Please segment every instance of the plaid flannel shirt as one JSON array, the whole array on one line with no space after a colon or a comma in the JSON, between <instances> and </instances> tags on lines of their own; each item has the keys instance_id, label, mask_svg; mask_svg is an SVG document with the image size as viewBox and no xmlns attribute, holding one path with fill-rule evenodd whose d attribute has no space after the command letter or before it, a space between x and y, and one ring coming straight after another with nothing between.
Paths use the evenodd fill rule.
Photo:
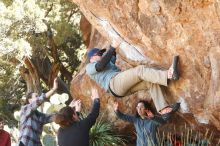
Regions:
<instances>
[{"instance_id":1,"label":"plaid flannel shirt","mask_svg":"<svg viewBox=\"0 0 220 146\"><path fill-rule=\"evenodd\" d=\"M44 102L45 98L45 94L44 93L42 94L37 99L37 100L31 103L24 106L23 105L21 109L20 126L20 132L19 141L23 143L26 146L42 146L40 139L41 133L42 135L43 125L53 121L52 120L52 114L45 114L38 111L37 108Z\"/></svg>"}]
</instances>

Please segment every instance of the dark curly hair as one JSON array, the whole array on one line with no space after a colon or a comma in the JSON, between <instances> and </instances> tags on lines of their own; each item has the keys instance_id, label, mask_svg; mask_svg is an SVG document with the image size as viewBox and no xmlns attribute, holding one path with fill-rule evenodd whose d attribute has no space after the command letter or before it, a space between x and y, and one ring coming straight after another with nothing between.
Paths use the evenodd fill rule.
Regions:
<instances>
[{"instance_id":1,"label":"dark curly hair","mask_svg":"<svg viewBox=\"0 0 220 146\"><path fill-rule=\"evenodd\" d=\"M154 111L151 105L148 101L144 100L140 100L137 102L137 106L139 103L143 103L143 104L145 108L146 109L150 110L152 113ZM140 116L136 110L136 116L139 117L140 117Z\"/></svg>"},{"instance_id":2,"label":"dark curly hair","mask_svg":"<svg viewBox=\"0 0 220 146\"><path fill-rule=\"evenodd\" d=\"M75 109L76 108L72 108L68 106L64 107L61 109L60 110L55 116L55 123L59 124L61 128L62 127L63 128L68 127L75 122L72 117L73 117L74 114L76 114Z\"/></svg>"},{"instance_id":3,"label":"dark curly hair","mask_svg":"<svg viewBox=\"0 0 220 146\"><path fill-rule=\"evenodd\" d=\"M30 92L26 94L25 105L28 104L29 104L29 99L32 98L32 94L35 92Z\"/></svg>"},{"instance_id":4,"label":"dark curly hair","mask_svg":"<svg viewBox=\"0 0 220 146\"><path fill-rule=\"evenodd\" d=\"M4 122L4 120L1 116L0 118L0 122Z\"/></svg>"}]
</instances>

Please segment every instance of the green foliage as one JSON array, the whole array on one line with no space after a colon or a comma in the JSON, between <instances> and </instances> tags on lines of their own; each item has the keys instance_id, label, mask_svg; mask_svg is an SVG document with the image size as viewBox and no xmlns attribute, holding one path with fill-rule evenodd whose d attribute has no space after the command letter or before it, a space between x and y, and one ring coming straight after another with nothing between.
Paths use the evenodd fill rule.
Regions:
<instances>
[{"instance_id":1,"label":"green foliage","mask_svg":"<svg viewBox=\"0 0 220 146\"><path fill-rule=\"evenodd\" d=\"M45 18L49 27L51 28L54 41L57 47L60 60L67 70L72 74L79 69L78 68L78 67L81 62L79 54L79 51L84 50L81 34L79 26L79 22L81 17L81 13L79 11L78 7L73 3L68 1L62 0L50 0L45 3L46 2L39 1L39 6L40 4L41 8L46 10L46 12L47 16ZM35 34L30 37L32 42L31 45L33 48L34 55L38 52L44 52L42 53L38 53L38 56L43 55L43 56L47 55L51 56L50 55L50 49L48 50L48 47L46 42L47 40L46 35L40 34ZM44 53L47 52L49 52L49 53Z\"/></svg>"},{"instance_id":2,"label":"green foliage","mask_svg":"<svg viewBox=\"0 0 220 146\"><path fill-rule=\"evenodd\" d=\"M31 54L30 56L32 60L37 60L41 66L45 58L49 58L51 63L53 60L51 53L51 46L48 45L48 31L42 25L42 20L52 32L52 37L57 48L60 61L71 75L78 70L77 68L81 62L79 54L84 48L79 27L80 13L78 8L73 2L62 0L50 0L46 1L36 0L27 0L25 1L19 0L19 2L22 6L12 4L16 1L6 0L1 1L5 4L4 10L5 14L0 17L0 22L5 22L6 26L2 28L0 41L5 40L11 40L0 42L0 49L7 50L11 50L8 48L16 48L17 50L9 52L8 54L0 55L0 116L3 116L6 120L15 125L15 121L13 117L13 111L21 105L20 99L25 93L26 89L24 81L21 78L19 72L19 66L22 65L21 62L23 55L27 55L26 51L24 51L27 44L17 42L15 45L15 42L20 39L25 40L31 48ZM67 87L70 85L62 74L60 74ZM25 3L30 3L24 6L31 6L33 10L22 7ZM50 76L43 73L39 73L39 75ZM18 9L18 13L14 13L14 9ZM22 16L20 21L18 16Z\"/></svg>"},{"instance_id":3,"label":"green foliage","mask_svg":"<svg viewBox=\"0 0 220 146\"><path fill-rule=\"evenodd\" d=\"M81 34L79 27L79 23L81 16L81 15L77 6L73 3L68 1L60 0L50 0L46 2L38 1L40 2L38 2L42 9L46 10L46 14L45 19L49 27L51 28L54 41L57 47L60 61L61 61L69 72L72 73L77 70L77 68L81 62L80 59L81 56L77 56L79 51L84 49L82 43L83 45ZM50 57L50 48L48 51L47 40L47 32L39 34L40 33L35 33L29 37L29 42L30 42L33 49L33 54L38 56L43 55L41 56L49 55Z\"/></svg>"},{"instance_id":4,"label":"green foliage","mask_svg":"<svg viewBox=\"0 0 220 146\"><path fill-rule=\"evenodd\" d=\"M114 133L113 129L114 129L112 124L109 122L104 121L100 120L100 121L95 123L95 124L90 130L90 146L120 146L124 145L124 140L118 135Z\"/></svg>"},{"instance_id":5,"label":"green foliage","mask_svg":"<svg viewBox=\"0 0 220 146\"><path fill-rule=\"evenodd\" d=\"M14 0L2 0L3 3L7 6L11 5L13 1Z\"/></svg>"},{"instance_id":6,"label":"green foliage","mask_svg":"<svg viewBox=\"0 0 220 146\"><path fill-rule=\"evenodd\" d=\"M20 104L19 100L24 90L24 85L16 74L14 66L8 63L6 58L0 58L0 116L4 118L9 125L17 123L13 116L13 110L17 109L19 104Z\"/></svg>"},{"instance_id":7,"label":"green foliage","mask_svg":"<svg viewBox=\"0 0 220 146\"><path fill-rule=\"evenodd\" d=\"M78 50L81 50L82 40L81 35L77 29L78 29L78 27L74 28L70 23L63 21L62 22L62 23L57 22L59 23L54 24L54 28L56 28L57 34L55 37L55 41L57 44L59 49L60 59L61 60L63 64L65 64L67 69L68 69L72 74L74 70L77 70L77 68L81 62L78 57ZM63 29L64 28L66 29Z\"/></svg>"}]
</instances>

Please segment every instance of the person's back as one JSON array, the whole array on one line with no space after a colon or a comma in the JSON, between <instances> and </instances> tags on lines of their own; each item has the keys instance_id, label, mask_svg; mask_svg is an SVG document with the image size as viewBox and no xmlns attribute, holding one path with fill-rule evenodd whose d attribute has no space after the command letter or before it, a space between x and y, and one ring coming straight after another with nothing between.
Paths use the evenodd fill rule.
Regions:
<instances>
[{"instance_id":1,"label":"person's back","mask_svg":"<svg viewBox=\"0 0 220 146\"><path fill-rule=\"evenodd\" d=\"M89 134L90 128L94 125L99 114L100 104L100 102L97 90L92 90L92 94L91 99L93 100L93 104L92 109L88 116L85 119L79 120L79 117L77 116L77 112L79 112L77 109L78 107L73 108L71 105L63 108L59 111L55 118L55 122L60 125L60 127L58 131L58 145L61 146L89 146ZM80 105L76 105L81 107L81 103Z\"/></svg>"},{"instance_id":2,"label":"person's back","mask_svg":"<svg viewBox=\"0 0 220 146\"><path fill-rule=\"evenodd\" d=\"M59 146L74 146L72 145L81 146L89 146L89 131L90 127L88 127L81 121L82 122L77 122L73 124L69 127L64 128L60 128L58 132L58 136L59 142L58 141Z\"/></svg>"}]
</instances>

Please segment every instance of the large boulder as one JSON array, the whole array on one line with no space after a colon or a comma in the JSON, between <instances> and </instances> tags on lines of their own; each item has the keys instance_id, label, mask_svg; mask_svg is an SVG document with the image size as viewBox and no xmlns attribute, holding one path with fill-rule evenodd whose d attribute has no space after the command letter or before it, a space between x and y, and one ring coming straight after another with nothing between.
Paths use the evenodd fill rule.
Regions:
<instances>
[{"instance_id":1,"label":"large boulder","mask_svg":"<svg viewBox=\"0 0 220 146\"><path fill-rule=\"evenodd\" d=\"M71 0L77 4L85 17L81 20L83 34L87 42L88 48L95 47L103 48L108 46L113 39L120 37L123 41L117 51L117 65L123 70L139 64L144 64L148 66L155 66L165 69L169 68L173 55L180 55L180 65L181 76L180 80L170 83L168 87L164 88L167 98L168 103L172 103L176 101L182 101L181 112L178 116L194 128L203 127L210 127L219 135L220 127L220 35L220 1L216 0L141 0L132 0L127 1L121 0L113 1L105 0ZM85 65L87 61L85 57L78 75L73 79L71 87L71 92L73 96L82 99L86 108L91 104L90 97L90 87L97 86L85 73ZM112 107L114 99L116 99L105 93L100 88L100 93L102 96L102 109L106 111L105 117L121 127L125 129L126 125L122 121L116 120ZM145 90L133 95L122 99L123 106L122 110L128 113L135 112L135 104L139 98L149 99L149 95Z\"/></svg>"}]
</instances>

